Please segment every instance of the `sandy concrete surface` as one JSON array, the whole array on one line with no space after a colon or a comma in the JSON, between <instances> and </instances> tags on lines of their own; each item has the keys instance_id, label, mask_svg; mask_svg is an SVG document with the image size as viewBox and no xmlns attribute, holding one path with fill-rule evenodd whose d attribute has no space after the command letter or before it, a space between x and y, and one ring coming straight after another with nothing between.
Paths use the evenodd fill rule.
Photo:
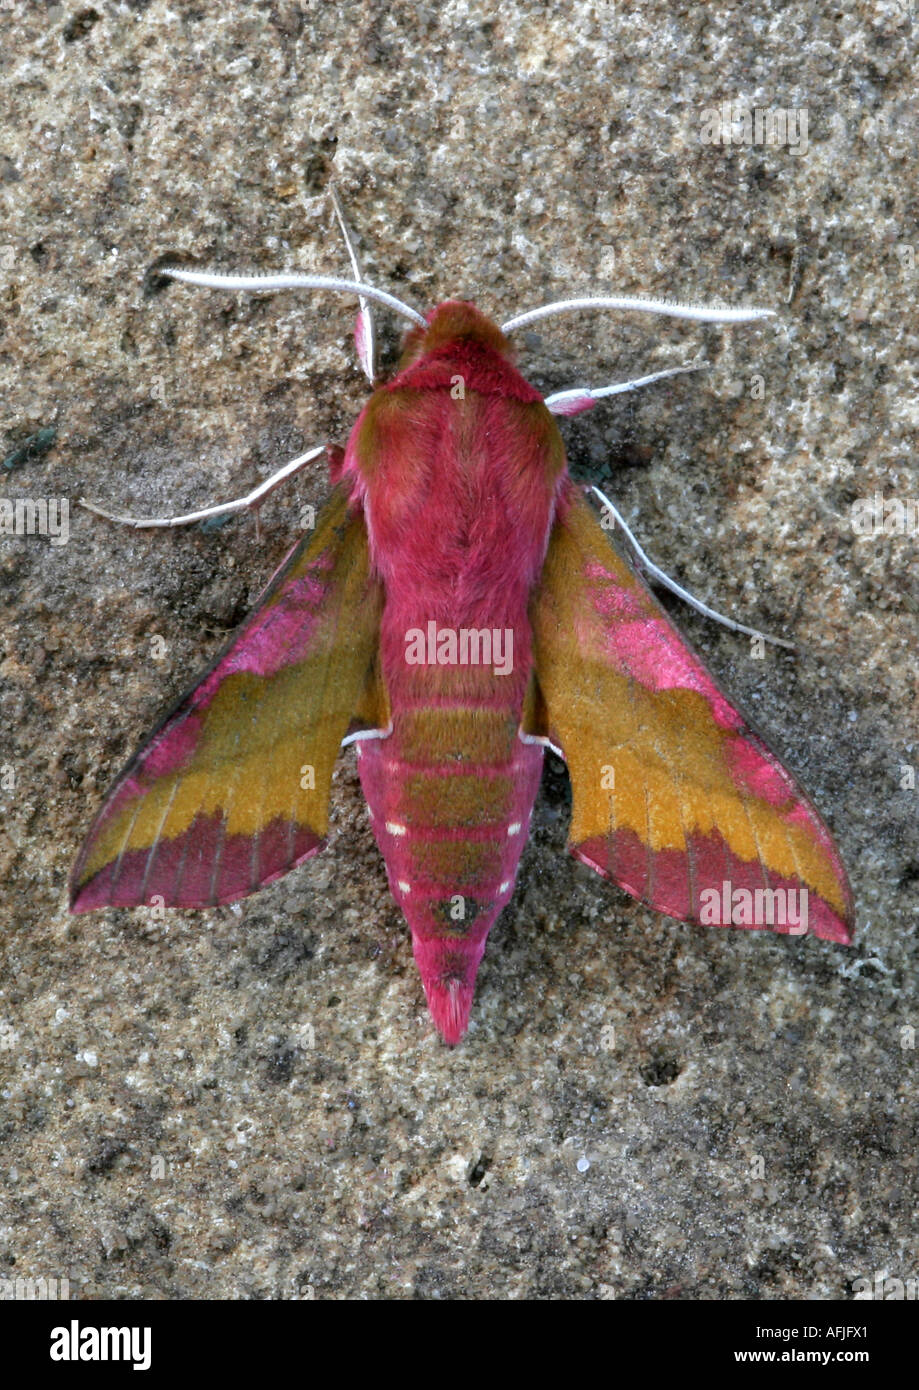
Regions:
<instances>
[{"instance_id":1,"label":"sandy concrete surface","mask_svg":"<svg viewBox=\"0 0 919 1390\"><path fill-rule=\"evenodd\" d=\"M918 778L916 534L855 535L851 507L859 498L916 499L918 214L917 171L919 12L904 3L639 5L218 3L153 0L38 5L0 0L0 450L0 499L68 500L69 535L0 534L0 1276L66 1278L83 1298L840 1298L862 1277L918 1278L916 1132ZM732 330L594 313L546 321L521 336L521 366L542 391L611 381L702 357L709 365L563 425L573 472L610 489L655 558L709 603L798 642L798 655L752 645L667 600L673 614L808 787L838 838L858 901L856 946L687 927L641 907L565 854L570 797L562 763L548 767L514 898L489 939L468 1038L451 1052L430 1025L404 922L390 897L349 749L335 774L331 842L325 854L236 907L203 912L110 911L67 917L66 875L104 790L161 708L179 695L246 611L328 484L319 464L251 517L215 529L133 534L77 509L82 494L130 512L169 514L241 494L310 444L344 440L367 391L351 350L352 302L320 295L231 295L164 285L150 270L171 256L225 270L347 272L325 189L334 176L373 282L423 307L460 294L500 318L565 295L614 291L777 308L776 321ZM726 101L733 115L786 112L785 142L716 121ZM390 364L400 328L385 312L378 321Z\"/></svg>"}]
</instances>

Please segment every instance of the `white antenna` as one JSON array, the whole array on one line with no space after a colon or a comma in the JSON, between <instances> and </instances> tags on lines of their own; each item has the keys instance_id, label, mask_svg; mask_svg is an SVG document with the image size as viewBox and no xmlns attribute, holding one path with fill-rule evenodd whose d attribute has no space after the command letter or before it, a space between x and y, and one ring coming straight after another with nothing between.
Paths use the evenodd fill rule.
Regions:
<instances>
[{"instance_id":1,"label":"white antenna","mask_svg":"<svg viewBox=\"0 0 919 1390\"><path fill-rule=\"evenodd\" d=\"M518 315L501 325L501 331L506 334L545 317L584 309L631 310L693 321L717 323L734 323L754 321L775 316L773 310L753 308L724 308L685 304L670 301L630 297L588 297L558 301Z\"/></svg>"},{"instance_id":2,"label":"white antenna","mask_svg":"<svg viewBox=\"0 0 919 1390\"><path fill-rule=\"evenodd\" d=\"M166 266L158 269L157 273L193 285L223 289L261 291L269 291L292 288L327 290L353 294L382 304L417 326L427 328L427 323L421 314L386 292L360 282L336 277L314 276L296 273L252 276L229 275L192 271L174 266Z\"/></svg>"}]
</instances>

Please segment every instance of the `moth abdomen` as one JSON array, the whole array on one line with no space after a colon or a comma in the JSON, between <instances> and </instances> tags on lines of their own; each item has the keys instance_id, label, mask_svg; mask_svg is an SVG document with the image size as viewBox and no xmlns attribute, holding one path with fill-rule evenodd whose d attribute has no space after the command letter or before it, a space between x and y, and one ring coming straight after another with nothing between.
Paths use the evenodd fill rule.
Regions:
<instances>
[{"instance_id":1,"label":"moth abdomen","mask_svg":"<svg viewBox=\"0 0 919 1390\"><path fill-rule=\"evenodd\" d=\"M518 739L519 711L442 706L393 713L393 731L387 738L360 745L358 759L361 782L371 812L374 833L385 862L392 891L411 928L414 950L434 1018L445 1021L448 1041L458 1039L465 1027L476 973L489 930L511 896L541 773L543 749ZM456 740L460 729L466 730L466 741Z\"/></svg>"}]
</instances>

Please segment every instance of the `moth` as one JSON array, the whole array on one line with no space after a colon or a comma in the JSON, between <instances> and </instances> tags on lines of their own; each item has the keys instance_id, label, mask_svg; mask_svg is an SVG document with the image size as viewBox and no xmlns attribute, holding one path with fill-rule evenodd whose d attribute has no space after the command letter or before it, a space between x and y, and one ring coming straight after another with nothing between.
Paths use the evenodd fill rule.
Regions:
<instances>
[{"instance_id":1,"label":"moth","mask_svg":"<svg viewBox=\"0 0 919 1390\"><path fill-rule=\"evenodd\" d=\"M841 858L825 825L803 790L719 687L644 581L660 579L711 615L649 562L609 500L573 482L555 418L591 408L601 399L686 369L678 368L602 388L576 388L544 397L516 367L511 337L520 327L552 314L583 309L638 310L724 324L763 318L766 310L699 308L618 297L564 300L518 316L499 327L471 303L448 299L424 315L364 280L337 200L354 279L298 275L224 277L171 266L161 273L191 284L245 290L307 287L357 295L356 351L373 388L344 448L329 448L331 493L311 532L289 552L251 614L196 685L150 735L108 792L72 871L71 912L149 904L188 909L233 903L315 855L326 842L332 772L342 744L355 743L360 780L393 896L405 915L431 1015L445 1042L455 1045L467 1030L476 976L490 929L512 896L548 745L566 761L574 795L568 846L575 856L640 901L678 920L803 932L844 944L853 936L853 903ZM376 378L372 303L382 303L409 321L400 361L389 380ZM324 451L313 448L243 499L178 518L115 518L137 525L176 525L257 505L268 491Z\"/></svg>"}]
</instances>

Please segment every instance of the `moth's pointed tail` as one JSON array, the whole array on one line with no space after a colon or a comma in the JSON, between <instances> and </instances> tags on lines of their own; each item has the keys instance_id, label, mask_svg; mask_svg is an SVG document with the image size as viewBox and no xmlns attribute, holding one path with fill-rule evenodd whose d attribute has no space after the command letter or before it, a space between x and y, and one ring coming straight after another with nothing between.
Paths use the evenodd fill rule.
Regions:
<instances>
[{"instance_id":1,"label":"moth's pointed tail","mask_svg":"<svg viewBox=\"0 0 919 1390\"><path fill-rule=\"evenodd\" d=\"M466 1032L473 1001L476 975L486 941L424 940L413 934L413 949L423 984L430 1013L438 1030L446 1043L452 1047L460 1042Z\"/></svg>"},{"instance_id":2,"label":"moth's pointed tail","mask_svg":"<svg viewBox=\"0 0 919 1390\"><path fill-rule=\"evenodd\" d=\"M445 982L425 979L424 984L429 1010L437 1028L446 1043L452 1047L460 1042L467 1030L474 994L474 986L466 985L454 977Z\"/></svg>"}]
</instances>

